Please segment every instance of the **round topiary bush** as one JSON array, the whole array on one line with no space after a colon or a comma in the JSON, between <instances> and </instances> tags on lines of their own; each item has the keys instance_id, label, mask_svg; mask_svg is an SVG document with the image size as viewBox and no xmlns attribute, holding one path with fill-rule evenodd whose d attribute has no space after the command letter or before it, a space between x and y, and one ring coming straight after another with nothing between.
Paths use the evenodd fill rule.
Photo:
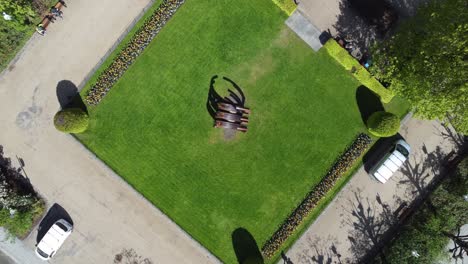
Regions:
<instances>
[{"instance_id":1,"label":"round topiary bush","mask_svg":"<svg viewBox=\"0 0 468 264\"><path fill-rule=\"evenodd\" d=\"M67 109L64 109L56 113L54 120L54 124L57 129L62 132L69 133L80 133L84 132L87 128L89 123L89 118L86 112L81 109L77 108L71 108Z\"/></svg>"},{"instance_id":2,"label":"round topiary bush","mask_svg":"<svg viewBox=\"0 0 468 264\"><path fill-rule=\"evenodd\" d=\"M400 119L395 115L391 113L383 111L379 111L372 114L367 121L367 126L370 133L376 136L381 137L389 137L395 135L399 131L400 125Z\"/></svg>"}]
</instances>

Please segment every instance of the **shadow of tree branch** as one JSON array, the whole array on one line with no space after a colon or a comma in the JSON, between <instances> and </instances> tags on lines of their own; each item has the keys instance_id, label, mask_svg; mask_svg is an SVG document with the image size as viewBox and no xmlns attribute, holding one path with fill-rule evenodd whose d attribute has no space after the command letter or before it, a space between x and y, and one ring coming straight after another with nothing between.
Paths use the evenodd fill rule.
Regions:
<instances>
[{"instance_id":1,"label":"shadow of tree branch","mask_svg":"<svg viewBox=\"0 0 468 264\"><path fill-rule=\"evenodd\" d=\"M349 207L343 207L343 210L350 214L352 217L346 218L345 223L352 227L348 235L348 238L351 243L351 251L355 260L359 260L374 248L380 248L381 240L388 228L396 223L397 219L390 209L390 206L382 201L379 195L376 196L376 200L371 202L368 198L363 199L361 195L361 191L358 189L354 191L354 200L349 200ZM379 251L379 255L384 263L386 262L383 252Z\"/></svg>"},{"instance_id":2,"label":"shadow of tree branch","mask_svg":"<svg viewBox=\"0 0 468 264\"><path fill-rule=\"evenodd\" d=\"M336 263L340 264L343 263L342 255L339 253L335 243L336 239L330 236L324 240L318 237L312 239L308 238L307 242L308 248L300 254L300 263L306 263L329 264Z\"/></svg>"}]
</instances>

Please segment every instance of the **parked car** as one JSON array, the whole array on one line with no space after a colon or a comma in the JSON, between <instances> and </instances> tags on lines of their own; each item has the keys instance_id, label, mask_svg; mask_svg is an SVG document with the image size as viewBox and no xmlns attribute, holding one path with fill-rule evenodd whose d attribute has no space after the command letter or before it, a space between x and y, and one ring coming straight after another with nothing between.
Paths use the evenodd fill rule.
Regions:
<instances>
[{"instance_id":1,"label":"parked car","mask_svg":"<svg viewBox=\"0 0 468 264\"><path fill-rule=\"evenodd\" d=\"M54 255L64 242L71 233L73 229L73 227L70 223L63 219L60 219L54 223L44 236L39 242L36 246L36 255L40 258L44 260L48 260L54 256Z\"/></svg>"},{"instance_id":2,"label":"parked car","mask_svg":"<svg viewBox=\"0 0 468 264\"><path fill-rule=\"evenodd\" d=\"M382 158L370 171L370 175L382 183L386 183L393 175L404 163L407 160L410 153L410 147L408 143L402 139L395 141L391 148Z\"/></svg>"}]
</instances>

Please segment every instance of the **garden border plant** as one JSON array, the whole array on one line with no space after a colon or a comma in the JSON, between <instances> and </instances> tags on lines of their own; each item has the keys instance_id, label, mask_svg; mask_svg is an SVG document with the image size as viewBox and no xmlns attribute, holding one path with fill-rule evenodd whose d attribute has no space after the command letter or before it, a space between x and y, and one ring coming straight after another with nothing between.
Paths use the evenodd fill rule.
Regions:
<instances>
[{"instance_id":1,"label":"garden border plant","mask_svg":"<svg viewBox=\"0 0 468 264\"><path fill-rule=\"evenodd\" d=\"M186 1L184 0L164 0L151 16L136 33L122 51L121 50L114 60L100 75L95 83L88 92L85 100L90 105L97 105L110 90L112 87L133 63L136 59L157 35L163 27L175 13L180 6Z\"/></svg>"},{"instance_id":2,"label":"garden border plant","mask_svg":"<svg viewBox=\"0 0 468 264\"><path fill-rule=\"evenodd\" d=\"M272 0L277 6L289 16L296 10L296 5L294 1L292 0Z\"/></svg>"},{"instance_id":3,"label":"garden border plant","mask_svg":"<svg viewBox=\"0 0 468 264\"><path fill-rule=\"evenodd\" d=\"M323 47L331 57L332 57L343 66L346 70L350 71L355 78L364 85L372 91L378 95L383 103L389 103L394 96L393 92L387 89L378 81L355 59L333 39L329 39Z\"/></svg>"},{"instance_id":4,"label":"garden border plant","mask_svg":"<svg viewBox=\"0 0 468 264\"><path fill-rule=\"evenodd\" d=\"M337 160L325 177L308 193L304 199L288 217L270 239L266 241L262 248L262 255L268 259L273 257L287 239L294 233L297 228L307 216L334 185L341 176L347 172L369 147L373 140L366 134L360 133L353 142Z\"/></svg>"}]
</instances>

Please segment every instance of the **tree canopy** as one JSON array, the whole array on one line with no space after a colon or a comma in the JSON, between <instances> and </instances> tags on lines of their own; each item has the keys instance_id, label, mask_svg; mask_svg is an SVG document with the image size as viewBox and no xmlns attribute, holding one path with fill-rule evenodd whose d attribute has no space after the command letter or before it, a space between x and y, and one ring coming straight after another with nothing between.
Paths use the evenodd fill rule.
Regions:
<instances>
[{"instance_id":1,"label":"tree canopy","mask_svg":"<svg viewBox=\"0 0 468 264\"><path fill-rule=\"evenodd\" d=\"M390 88L408 100L412 106L416 116L427 119L449 119L460 133L468 134L468 89L467 80L468 76L467 65L468 51L467 47L468 41L468 13L464 11L467 5L465 0L434 0L420 8L415 16L402 23L393 37L377 44L373 52L374 63L371 69L372 73L380 80L391 84Z\"/></svg>"}]
</instances>

